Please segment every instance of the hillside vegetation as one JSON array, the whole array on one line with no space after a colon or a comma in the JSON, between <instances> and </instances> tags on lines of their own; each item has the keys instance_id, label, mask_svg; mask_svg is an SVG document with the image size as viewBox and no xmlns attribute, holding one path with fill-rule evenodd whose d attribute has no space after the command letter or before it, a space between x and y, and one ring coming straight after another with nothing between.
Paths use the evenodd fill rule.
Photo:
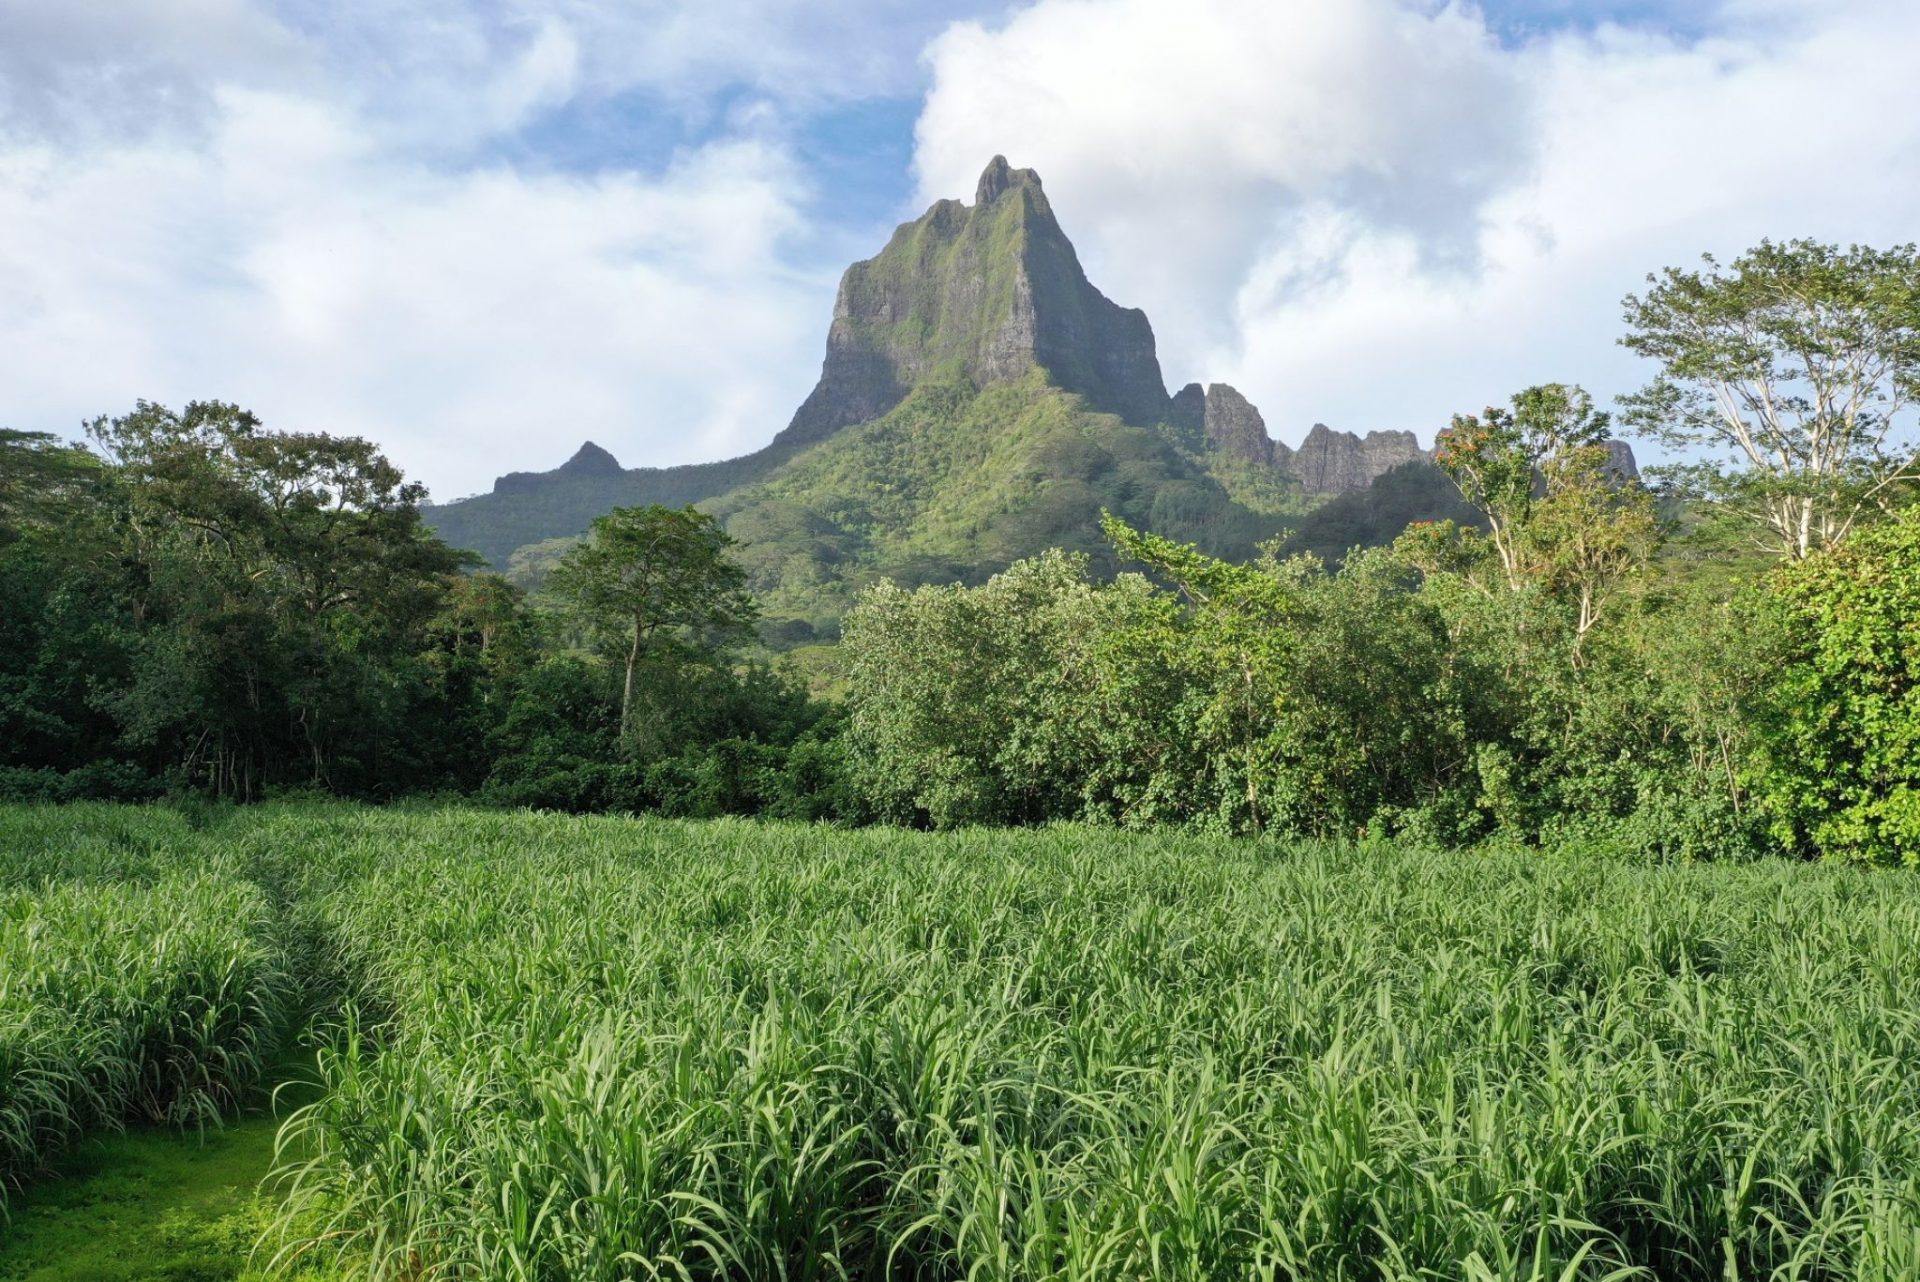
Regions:
<instances>
[{"instance_id":1,"label":"hillside vegetation","mask_svg":"<svg viewBox=\"0 0 1920 1282\"><path fill-rule=\"evenodd\" d=\"M975 388L959 373L923 384L887 416L840 432L830 448L809 452L758 482L705 505L741 543L739 557L766 612L774 618L802 618L824 631L838 621L864 587L885 578L907 584L979 582L1035 549L1058 546L1086 552L1109 574L1120 566L1098 527L1103 508L1223 555L1244 559L1284 527L1278 515L1239 504L1198 462L1156 433L1086 409L1080 398L1052 386L1037 371L1020 380Z\"/></svg>"}]
</instances>

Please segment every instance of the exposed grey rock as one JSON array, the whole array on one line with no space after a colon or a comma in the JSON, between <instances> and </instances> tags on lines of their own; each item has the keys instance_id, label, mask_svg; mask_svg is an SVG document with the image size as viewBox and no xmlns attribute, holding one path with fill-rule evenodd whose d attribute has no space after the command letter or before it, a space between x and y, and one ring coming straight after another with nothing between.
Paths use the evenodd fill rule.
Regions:
<instances>
[{"instance_id":1,"label":"exposed grey rock","mask_svg":"<svg viewBox=\"0 0 1920 1282\"><path fill-rule=\"evenodd\" d=\"M940 369L957 366L978 384L1017 379L1038 364L1062 388L1083 395L1091 406L1144 425L1163 421L1169 409L1150 324L1142 311L1116 306L1089 283L1051 208L1038 175L996 156L981 175L972 206L945 199L897 230L879 256L850 266L840 282L821 379L777 442L804 443L885 414L916 384Z\"/></svg>"},{"instance_id":2,"label":"exposed grey rock","mask_svg":"<svg viewBox=\"0 0 1920 1282\"><path fill-rule=\"evenodd\" d=\"M1230 385L1218 382L1208 388L1204 403L1204 437L1209 448L1228 457L1265 466L1272 466L1275 461L1275 446L1258 411L1246 398Z\"/></svg>"},{"instance_id":3,"label":"exposed grey rock","mask_svg":"<svg viewBox=\"0 0 1920 1282\"><path fill-rule=\"evenodd\" d=\"M1037 186L1038 178L1031 170L1014 171L1004 155L995 155L989 162L977 183L974 203L976 207L990 204L1014 185L1016 177L1031 179Z\"/></svg>"},{"instance_id":4,"label":"exposed grey rock","mask_svg":"<svg viewBox=\"0 0 1920 1282\"><path fill-rule=\"evenodd\" d=\"M1338 432L1316 423L1285 465L1285 470L1310 493L1343 493L1367 488L1377 476L1402 463L1429 458L1429 452L1422 448L1411 431L1370 431L1364 438L1349 432Z\"/></svg>"},{"instance_id":5,"label":"exposed grey rock","mask_svg":"<svg viewBox=\"0 0 1920 1282\"><path fill-rule=\"evenodd\" d=\"M559 470L572 475L592 475L607 476L620 474L623 470L616 458L610 452L588 440Z\"/></svg>"},{"instance_id":6,"label":"exposed grey rock","mask_svg":"<svg viewBox=\"0 0 1920 1282\"><path fill-rule=\"evenodd\" d=\"M784 430L766 447L738 458L686 466L623 470L611 454L590 442L562 467L547 473L513 473L498 479L494 495L431 510L429 519L458 545L480 547L497 561L522 543L578 531L586 514L619 504L661 502L675 505L721 495L759 480L836 432L886 415L918 384L956 372L980 386L1029 376L1038 368L1054 384L1138 427L1155 428L1184 452L1273 469L1311 493L1338 494L1362 490L1395 466L1429 457L1409 431L1353 434L1315 425L1297 448L1272 440L1258 409L1228 384L1189 384L1168 397L1150 324L1142 312L1114 304L1089 282L1036 174L995 156L979 177L972 204L944 199L896 230L880 254L851 266L840 281L819 380ZM1608 446L1618 475L1638 476L1630 448L1618 441Z\"/></svg>"},{"instance_id":7,"label":"exposed grey rock","mask_svg":"<svg viewBox=\"0 0 1920 1282\"><path fill-rule=\"evenodd\" d=\"M1609 476L1617 483L1639 480L1640 474L1632 448L1627 442L1616 438L1608 438L1605 443L1609 455L1607 469Z\"/></svg>"},{"instance_id":8,"label":"exposed grey rock","mask_svg":"<svg viewBox=\"0 0 1920 1282\"><path fill-rule=\"evenodd\" d=\"M1199 438L1204 429L1206 392L1200 383L1187 383L1170 400L1168 418L1170 424Z\"/></svg>"}]
</instances>

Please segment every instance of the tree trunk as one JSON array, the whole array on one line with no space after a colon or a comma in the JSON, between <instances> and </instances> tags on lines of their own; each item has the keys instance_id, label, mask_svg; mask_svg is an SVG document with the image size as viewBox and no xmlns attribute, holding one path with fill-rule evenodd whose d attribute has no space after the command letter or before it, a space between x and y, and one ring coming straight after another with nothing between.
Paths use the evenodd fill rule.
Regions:
<instances>
[{"instance_id":1,"label":"tree trunk","mask_svg":"<svg viewBox=\"0 0 1920 1282\"><path fill-rule=\"evenodd\" d=\"M626 662L620 720L620 735L622 742L626 740L630 727L630 712L634 689L636 670L641 648L642 630L638 620L636 620L633 639Z\"/></svg>"}]
</instances>

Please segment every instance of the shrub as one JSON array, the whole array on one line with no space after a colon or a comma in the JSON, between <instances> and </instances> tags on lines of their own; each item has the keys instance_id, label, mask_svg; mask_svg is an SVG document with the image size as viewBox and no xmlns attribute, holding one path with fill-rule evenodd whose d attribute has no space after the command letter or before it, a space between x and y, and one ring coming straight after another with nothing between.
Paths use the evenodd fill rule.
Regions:
<instances>
[{"instance_id":1,"label":"shrub","mask_svg":"<svg viewBox=\"0 0 1920 1282\"><path fill-rule=\"evenodd\" d=\"M1781 614L1785 656L1765 697L1760 725L1765 761L1761 798L1779 842L1800 853L1864 863L1920 865L1920 510L1909 510L1891 523L1859 533L1845 544L1780 570L1772 587Z\"/></svg>"}]
</instances>

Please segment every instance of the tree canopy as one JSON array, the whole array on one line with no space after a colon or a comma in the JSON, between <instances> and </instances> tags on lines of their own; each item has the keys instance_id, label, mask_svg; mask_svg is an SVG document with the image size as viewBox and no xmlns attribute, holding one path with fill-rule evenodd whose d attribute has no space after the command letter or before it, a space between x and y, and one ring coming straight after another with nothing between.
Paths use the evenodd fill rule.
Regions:
<instances>
[{"instance_id":1,"label":"tree canopy","mask_svg":"<svg viewBox=\"0 0 1920 1282\"><path fill-rule=\"evenodd\" d=\"M1626 347L1660 363L1660 373L1647 387L1623 400L1630 425L1691 457L1668 471L1685 494L1723 507L1750 521L1758 538L1795 560L1841 541L1863 519L1887 507L1899 482L1920 476L1920 443L1911 414L1920 391L1920 253L1912 244L1881 250L1797 241L1764 242L1727 265L1703 255L1704 271L1672 268L1648 278L1649 289L1625 299Z\"/></svg>"},{"instance_id":2,"label":"tree canopy","mask_svg":"<svg viewBox=\"0 0 1920 1282\"><path fill-rule=\"evenodd\" d=\"M617 509L594 520L586 539L570 550L552 571L546 586L591 632L619 643L625 654L621 714L622 732L630 729L637 671L647 650L680 634L735 637L747 630L758 611L746 587L746 574L728 554L734 542L712 517L689 506L677 509L656 505Z\"/></svg>"}]
</instances>

